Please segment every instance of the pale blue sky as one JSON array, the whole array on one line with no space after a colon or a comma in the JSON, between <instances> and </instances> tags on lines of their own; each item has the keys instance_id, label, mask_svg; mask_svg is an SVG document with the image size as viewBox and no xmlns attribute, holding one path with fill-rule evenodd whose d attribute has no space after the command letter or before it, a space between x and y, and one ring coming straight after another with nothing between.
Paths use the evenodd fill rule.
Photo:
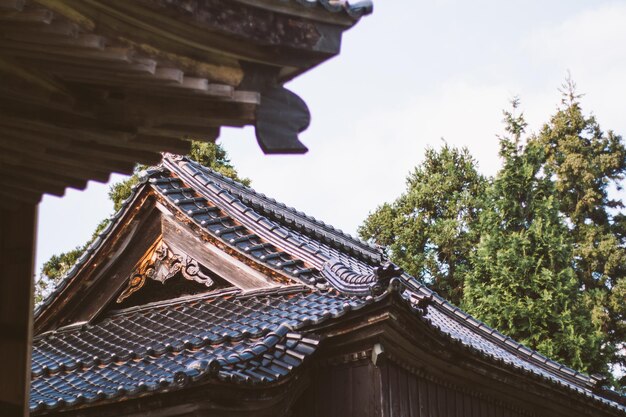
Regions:
<instances>
[{"instance_id":1,"label":"pale blue sky","mask_svg":"<svg viewBox=\"0 0 626 417\"><path fill-rule=\"evenodd\" d=\"M256 189L351 233L378 204L392 199L403 190L406 174L421 160L425 146L439 146L442 137L451 145L466 146L479 161L483 173L493 174L499 166L496 135L501 132L502 110L513 96L519 96L531 127L534 131L554 110L561 97L557 90L569 70L584 96L583 107L595 114L604 128L626 135L626 46L626 1L576 0L476 1L450 0L376 0L374 14L365 18L344 36L341 55L300 77L287 86L306 100L312 114L312 125L301 137L311 151L305 156L264 156L256 143L252 129L222 129L221 141L240 173L251 178ZM91 183L86 191L69 190L63 198L45 197L40 207L37 268L52 254L71 249L87 240L98 222L111 213L112 207L106 196L108 185Z\"/></svg>"}]
</instances>

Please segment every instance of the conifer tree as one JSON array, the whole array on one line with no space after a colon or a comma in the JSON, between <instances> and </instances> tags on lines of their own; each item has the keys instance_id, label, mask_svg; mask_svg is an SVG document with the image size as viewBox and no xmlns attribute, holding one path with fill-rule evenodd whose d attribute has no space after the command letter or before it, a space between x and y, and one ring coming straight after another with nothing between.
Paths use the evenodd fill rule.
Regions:
<instances>
[{"instance_id":1,"label":"conifer tree","mask_svg":"<svg viewBox=\"0 0 626 417\"><path fill-rule=\"evenodd\" d=\"M626 149L621 137L611 131L603 132L594 116L584 116L573 81L567 80L563 90L563 100L560 108L534 139L538 146L542 146L546 154L544 169L546 175L553 176L555 183L555 197L560 201L560 210L567 220L573 243L573 265L587 307L591 312L596 326L603 329L609 340L603 350L608 362L626 369L626 357L624 350L626 343L626 244L624 206L621 201L610 196L611 187L621 189L626 171ZM626 383L625 377L621 385Z\"/></svg>"},{"instance_id":2,"label":"conifer tree","mask_svg":"<svg viewBox=\"0 0 626 417\"><path fill-rule=\"evenodd\" d=\"M604 340L601 330L594 327L589 310L585 310L572 262L573 243L566 226L559 213L559 202L555 194L555 183L543 170L546 157L545 149L532 139L525 147L520 142L526 126L523 117L506 111L506 130L509 135L500 139L500 154L504 163L489 189L479 223L480 242L471 259L471 268L466 277L462 306L471 314L516 340L550 357L581 371L596 372L607 370L600 353Z\"/></svg>"},{"instance_id":3,"label":"conifer tree","mask_svg":"<svg viewBox=\"0 0 626 417\"><path fill-rule=\"evenodd\" d=\"M371 213L359 229L359 235L363 238L388 248L393 261L410 273L429 285L440 294L457 305L461 300L464 277L469 267L469 256L477 242L477 236L473 227L478 217L482 197L487 184L486 179L477 172L476 163L467 150L450 147L446 144L439 150L427 148L424 161L408 176L406 191L393 202L384 204Z\"/></svg>"}]
</instances>

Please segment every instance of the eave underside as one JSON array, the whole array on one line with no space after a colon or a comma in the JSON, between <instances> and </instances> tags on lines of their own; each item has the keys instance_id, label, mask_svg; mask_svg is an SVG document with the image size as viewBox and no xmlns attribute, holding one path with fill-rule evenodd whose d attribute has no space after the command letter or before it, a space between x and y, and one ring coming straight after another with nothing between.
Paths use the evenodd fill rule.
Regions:
<instances>
[{"instance_id":1,"label":"eave underside","mask_svg":"<svg viewBox=\"0 0 626 417\"><path fill-rule=\"evenodd\" d=\"M266 4L217 0L198 2L178 2L147 0L133 2L23 0L8 0L0 2L0 200L4 206L37 202L43 193L62 195L67 187L82 189L88 180L107 181L111 172L130 174L136 163L153 164L160 160L160 152L188 153L190 140L215 141L222 126L240 127L257 124L257 114L265 94L269 96L286 80L339 53L341 33L357 21L345 13L330 13L320 6L311 10L296 4L274 10ZM302 104L292 116L299 120L294 127L277 128L275 120L264 120L263 129L282 138L281 129L293 129L286 135L295 137L308 123L308 110ZM260 145L268 152L306 152L302 145L265 146L259 138Z\"/></svg>"}]
</instances>

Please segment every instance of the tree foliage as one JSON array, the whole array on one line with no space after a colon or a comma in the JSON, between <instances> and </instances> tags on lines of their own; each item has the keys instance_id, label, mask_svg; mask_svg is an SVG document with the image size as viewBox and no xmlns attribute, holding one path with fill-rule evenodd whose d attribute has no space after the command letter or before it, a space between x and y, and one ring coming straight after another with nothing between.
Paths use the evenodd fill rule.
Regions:
<instances>
[{"instance_id":1,"label":"tree foliage","mask_svg":"<svg viewBox=\"0 0 626 417\"><path fill-rule=\"evenodd\" d=\"M35 287L35 304L40 303L55 285L69 270L92 242L96 239L98 235L109 223L109 219L104 219L99 224L88 242L70 251L54 255L44 263ZM219 144L193 141L189 157L206 166L228 177L249 185L250 179L239 177L237 171L231 163L225 150ZM114 211L120 210L124 201L131 195L133 186L139 182L139 172L146 167L139 165L135 168L135 173L126 180L111 185L108 195L114 206Z\"/></svg>"},{"instance_id":2,"label":"tree foliage","mask_svg":"<svg viewBox=\"0 0 626 417\"><path fill-rule=\"evenodd\" d=\"M608 371L602 360L601 349L604 338L602 332L593 326L590 311L585 309L572 263L573 247L569 232L559 212L559 203L552 178L544 172L545 150L537 141L531 139L526 146L520 144L525 125L523 117L506 112L507 136L500 139L500 149L503 165L486 195L484 207L479 220L480 241L471 259L471 269L466 278L462 305L468 312L522 343L576 369L589 372Z\"/></svg>"},{"instance_id":3,"label":"tree foliage","mask_svg":"<svg viewBox=\"0 0 626 417\"><path fill-rule=\"evenodd\" d=\"M493 179L485 179L477 173L474 161L467 151L444 146L441 150L428 150L425 159L408 178L406 191L393 202L383 204L371 213L359 229L360 237L387 247L392 260L473 315L508 335L549 356L582 371L602 373L610 378L610 367L626 369L626 216L622 202L612 197L612 190L620 189L626 174L626 149L621 137L610 131L604 132L594 117L584 115L572 82L565 84L563 100L556 112L536 135L525 135L526 124L522 115L517 115L517 100L511 112L505 112L505 135L500 142L503 166ZM626 381L612 381L618 390Z\"/></svg>"},{"instance_id":4,"label":"tree foliage","mask_svg":"<svg viewBox=\"0 0 626 417\"><path fill-rule=\"evenodd\" d=\"M555 195L560 204L560 211L566 220L573 243L573 265L587 308L591 313L596 327L600 327L608 339L602 354L613 364L626 369L626 283L626 220L623 202L611 197L609 192L612 188L620 190L626 173L626 148L621 137L612 131L604 132L595 118L583 114L580 103L580 96L576 94L574 85L569 79L562 90L564 96L561 107L533 140L545 150L546 158L543 168L546 174L552 177L555 183ZM626 384L626 377L621 382L622 387Z\"/></svg>"},{"instance_id":5,"label":"tree foliage","mask_svg":"<svg viewBox=\"0 0 626 417\"><path fill-rule=\"evenodd\" d=\"M426 149L425 160L408 176L406 191L391 204L385 203L372 212L359 229L360 237L388 248L393 260L408 272L417 277L455 304L461 301L464 277L469 269L470 254L478 240L473 225L477 220L487 182L477 171L476 162L465 148L461 150L445 145L438 151L432 148Z\"/></svg>"}]
</instances>

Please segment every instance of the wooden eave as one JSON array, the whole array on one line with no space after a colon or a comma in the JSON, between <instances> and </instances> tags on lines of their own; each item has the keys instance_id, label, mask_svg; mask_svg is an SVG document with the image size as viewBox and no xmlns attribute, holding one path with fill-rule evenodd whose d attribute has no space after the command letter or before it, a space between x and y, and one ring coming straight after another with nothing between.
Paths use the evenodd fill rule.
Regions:
<instances>
[{"instance_id":1,"label":"wooden eave","mask_svg":"<svg viewBox=\"0 0 626 417\"><path fill-rule=\"evenodd\" d=\"M431 326L425 323L398 293L393 292L384 301L375 303L363 309L348 314L337 320L330 320L315 328L306 329L312 332L325 335L316 356L319 366L330 366L372 359L372 347L379 343L384 349L378 364L383 365L389 360L412 373L482 398L490 398L494 401L503 402L533 415L551 415L564 417L603 416L621 416L618 410L602 407L584 400L569 390L511 367L506 367L451 342Z\"/></svg>"},{"instance_id":2,"label":"wooden eave","mask_svg":"<svg viewBox=\"0 0 626 417\"><path fill-rule=\"evenodd\" d=\"M266 152L305 152L306 148L297 142L296 135L308 125L308 111L303 103L288 106L292 112L283 113L297 121L266 119L259 129L258 109L270 106L270 115L282 99L294 103L296 96L281 87L282 83L339 53L342 32L358 20L345 13L332 13L319 7L308 8L294 2L278 5L268 2L213 0L201 2L177 2L162 0L121 1L83 0L2 0L0 4L0 160L1 185L0 194L2 205L11 205L11 201L37 202L43 193L62 195L66 187L83 188L88 180L106 181L111 172L131 173L135 163L153 164L160 159L159 152L187 153L190 139L212 141L218 137L220 126L256 125L260 144ZM263 141L275 136L286 143L263 146Z\"/></svg>"}]
</instances>

